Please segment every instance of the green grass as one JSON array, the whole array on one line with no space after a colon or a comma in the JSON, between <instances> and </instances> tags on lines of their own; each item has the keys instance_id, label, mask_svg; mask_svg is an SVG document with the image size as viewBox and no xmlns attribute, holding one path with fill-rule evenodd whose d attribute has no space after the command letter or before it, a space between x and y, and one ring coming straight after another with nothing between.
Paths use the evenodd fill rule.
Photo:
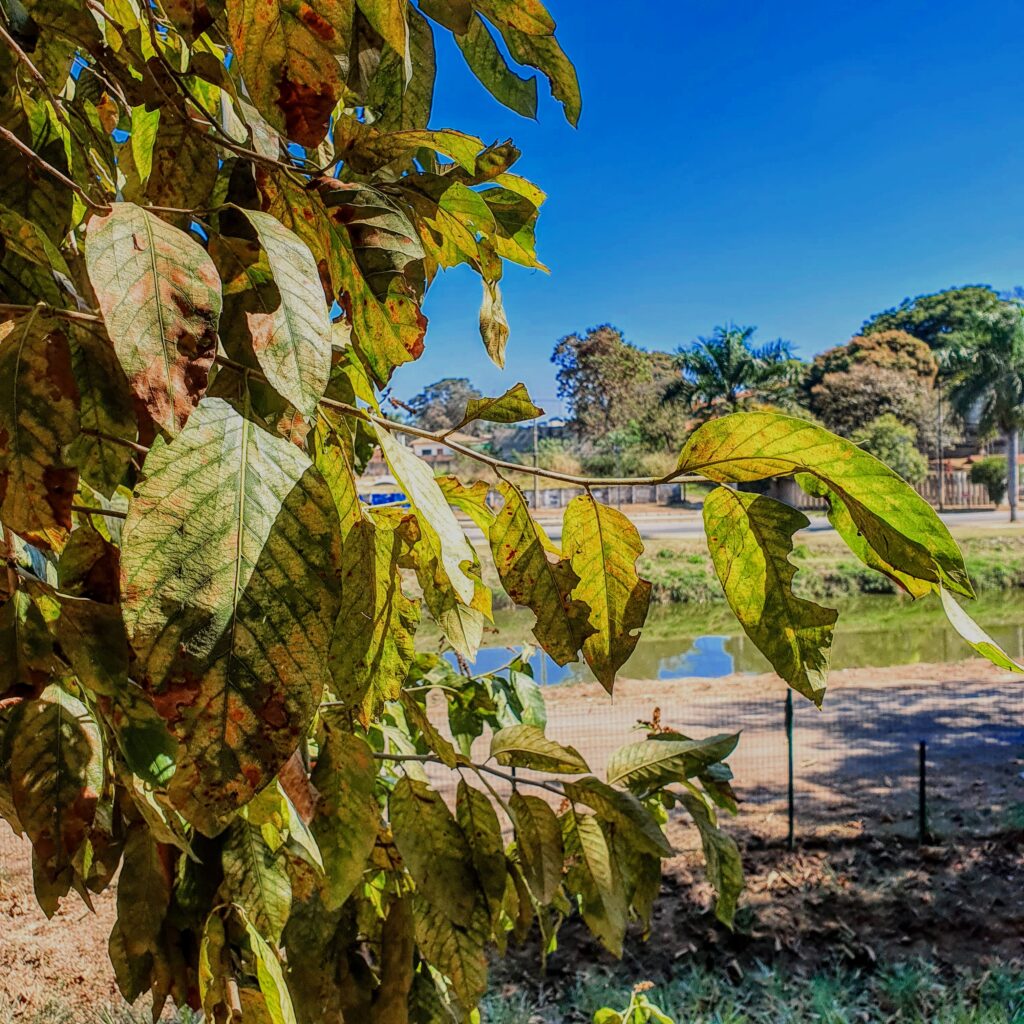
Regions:
<instances>
[{"instance_id":1,"label":"green grass","mask_svg":"<svg viewBox=\"0 0 1024 1024\"><path fill-rule=\"evenodd\" d=\"M693 966L681 968L671 979L657 981L647 996L679 1024L1024 1024L1024 965L965 970L945 975L928 962L917 960L885 967L870 974L846 968L824 969L807 976L761 965L738 981L723 967L717 970ZM482 1016L483 1024L589 1024L597 1008L626 1006L634 979L627 979L622 967L613 972L595 969L580 974L572 984L551 995L531 998L509 986L485 999Z\"/></svg>"},{"instance_id":2,"label":"green grass","mask_svg":"<svg viewBox=\"0 0 1024 1024\"><path fill-rule=\"evenodd\" d=\"M32 1012L21 1010L7 997L0 993L0 1024L80 1024L153 1024L150 1010L146 1007L136 1009L125 1005L102 1007L91 1010L83 1010L58 999L52 999L39 1009ZM202 1018L188 1010L177 1012L168 1009L161 1018L161 1024L202 1024Z\"/></svg>"}]
</instances>

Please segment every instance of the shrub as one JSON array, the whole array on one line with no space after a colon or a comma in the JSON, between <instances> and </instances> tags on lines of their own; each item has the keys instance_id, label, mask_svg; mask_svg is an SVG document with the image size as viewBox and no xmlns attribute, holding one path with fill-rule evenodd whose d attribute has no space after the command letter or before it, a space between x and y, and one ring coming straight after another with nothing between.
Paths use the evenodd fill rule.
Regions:
<instances>
[{"instance_id":1,"label":"shrub","mask_svg":"<svg viewBox=\"0 0 1024 1024\"><path fill-rule=\"evenodd\" d=\"M980 460L972 465L970 469L970 482L985 485L990 500L997 506L1001 504L1005 497L1007 488L1007 461L1005 457L999 456L990 456Z\"/></svg>"}]
</instances>

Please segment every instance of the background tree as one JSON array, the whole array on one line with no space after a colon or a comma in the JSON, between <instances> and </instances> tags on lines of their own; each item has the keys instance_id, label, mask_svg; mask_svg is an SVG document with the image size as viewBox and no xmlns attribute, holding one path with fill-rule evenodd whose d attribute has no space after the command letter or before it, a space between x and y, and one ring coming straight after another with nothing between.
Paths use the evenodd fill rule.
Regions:
<instances>
[{"instance_id":1,"label":"background tree","mask_svg":"<svg viewBox=\"0 0 1024 1024\"><path fill-rule=\"evenodd\" d=\"M557 394L566 404L572 430L582 440L592 442L611 431L626 428L629 423L643 421L658 444L678 444L685 426L673 410L661 410L667 389L674 376L671 356L662 352L648 352L625 340L621 332L611 325L606 324L563 337L555 346L552 361L557 367Z\"/></svg>"},{"instance_id":2,"label":"background tree","mask_svg":"<svg viewBox=\"0 0 1024 1024\"><path fill-rule=\"evenodd\" d=\"M703 419L736 411L749 405L784 402L792 396L799 363L793 355L789 343L779 339L757 348L751 343L756 327L718 326L710 337L701 337L688 349L681 349L675 359L680 376L665 393L668 401L682 401L699 418Z\"/></svg>"},{"instance_id":3,"label":"background tree","mask_svg":"<svg viewBox=\"0 0 1024 1024\"><path fill-rule=\"evenodd\" d=\"M913 484L921 483L928 474L928 461L917 448L917 432L914 427L901 421L890 412L878 417L853 434L853 438L864 448L887 465L904 479Z\"/></svg>"},{"instance_id":4,"label":"background tree","mask_svg":"<svg viewBox=\"0 0 1024 1024\"><path fill-rule=\"evenodd\" d=\"M1015 306L1005 307L975 316L966 327L952 336L950 342L951 356L949 362L950 400L957 413L966 423L975 425L981 439L998 434L1005 439L1007 458L1007 486L1011 522L1018 519L1020 432L1024 427L1024 311Z\"/></svg>"},{"instance_id":5,"label":"background tree","mask_svg":"<svg viewBox=\"0 0 1024 1024\"><path fill-rule=\"evenodd\" d=\"M482 397L482 392L466 378L445 378L427 386L405 403L413 423L426 429L437 431L450 429L463 420L468 402ZM473 421L464 427L466 433L478 433L482 425L479 421Z\"/></svg>"},{"instance_id":6,"label":"background tree","mask_svg":"<svg viewBox=\"0 0 1024 1024\"><path fill-rule=\"evenodd\" d=\"M934 414L932 391L937 371L937 363L926 343L902 331L885 331L854 338L844 345L835 347L816 356L807 369L802 382L802 390L809 411L831 429L849 437L883 414L892 414L902 423L913 426L919 433L924 444L932 437Z\"/></svg>"},{"instance_id":7,"label":"background tree","mask_svg":"<svg viewBox=\"0 0 1024 1024\"><path fill-rule=\"evenodd\" d=\"M895 331L903 331L926 343L932 349L940 348L954 334L967 328L979 314L996 313L1006 308L997 292L987 285L968 285L949 288L936 293L905 299L898 306L876 314L866 320L861 329L862 336Z\"/></svg>"}]
</instances>

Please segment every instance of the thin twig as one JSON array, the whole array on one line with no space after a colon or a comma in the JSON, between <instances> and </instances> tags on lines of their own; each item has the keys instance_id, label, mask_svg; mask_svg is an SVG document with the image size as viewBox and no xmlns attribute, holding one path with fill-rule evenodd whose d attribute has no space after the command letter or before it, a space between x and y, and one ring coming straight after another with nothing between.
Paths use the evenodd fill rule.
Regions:
<instances>
[{"instance_id":1,"label":"thin twig","mask_svg":"<svg viewBox=\"0 0 1024 1024\"><path fill-rule=\"evenodd\" d=\"M96 429L83 427L79 430L83 434L105 440L113 444L123 446L143 455L149 454L149 448L136 442L123 438Z\"/></svg>"},{"instance_id":2,"label":"thin twig","mask_svg":"<svg viewBox=\"0 0 1024 1024\"><path fill-rule=\"evenodd\" d=\"M0 126L0 136L43 170L64 185L76 193L86 205L96 211L108 211L110 208L109 204L103 204L96 201L79 185L43 159L5 127Z\"/></svg>"},{"instance_id":3,"label":"thin twig","mask_svg":"<svg viewBox=\"0 0 1024 1024\"><path fill-rule=\"evenodd\" d=\"M501 779L513 785L529 785L546 790L564 798L564 794L557 781L534 780L513 775L491 767L474 763L467 763L460 767L470 768L477 773L485 773ZM374 752L374 757L379 760L393 761L398 762L409 761L423 763L434 763L443 765L443 761L436 755L422 754L394 754Z\"/></svg>"},{"instance_id":4,"label":"thin twig","mask_svg":"<svg viewBox=\"0 0 1024 1024\"><path fill-rule=\"evenodd\" d=\"M70 125L62 104L52 92L47 81L15 39L7 32L2 22L0 22L0 36L9 48L28 71L30 75L45 93L60 120L70 129Z\"/></svg>"},{"instance_id":5,"label":"thin twig","mask_svg":"<svg viewBox=\"0 0 1024 1024\"><path fill-rule=\"evenodd\" d=\"M44 315L75 322L92 323L102 322L102 318L96 314L55 307L41 303L33 305L8 303L0 303L0 314L8 313L17 315L34 311Z\"/></svg>"},{"instance_id":6,"label":"thin twig","mask_svg":"<svg viewBox=\"0 0 1024 1024\"><path fill-rule=\"evenodd\" d=\"M125 520L127 517L127 513L118 510L72 504L71 509L77 513L89 515L96 515Z\"/></svg>"},{"instance_id":7,"label":"thin twig","mask_svg":"<svg viewBox=\"0 0 1024 1024\"><path fill-rule=\"evenodd\" d=\"M18 576L15 559L13 534L9 527L5 524L3 527L3 538L5 549L5 555L8 589L9 596L14 594L18 588Z\"/></svg>"}]
</instances>

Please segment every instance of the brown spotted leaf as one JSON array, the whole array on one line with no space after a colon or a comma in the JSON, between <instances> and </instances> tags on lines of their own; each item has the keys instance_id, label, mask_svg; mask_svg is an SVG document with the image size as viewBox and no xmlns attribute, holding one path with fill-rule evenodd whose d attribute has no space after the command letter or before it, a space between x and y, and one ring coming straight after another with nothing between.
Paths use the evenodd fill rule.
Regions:
<instances>
[{"instance_id":1,"label":"brown spotted leaf","mask_svg":"<svg viewBox=\"0 0 1024 1024\"><path fill-rule=\"evenodd\" d=\"M227 0L227 13L231 39L238 66L254 104L272 126L285 132L288 138L302 146L315 147L323 140L327 132L330 115L343 93L344 85L339 56L346 53L350 43L355 0L315 0L297 3L292 0Z\"/></svg>"},{"instance_id":2,"label":"brown spotted leaf","mask_svg":"<svg viewBox=\"0 0 1024 1024\"><path fill-rule=\"evenodd\" d=\"M45 690L41 698L26 705L18 717L11 744L9 769L12 797L19 821L33 843L33 863L37 892L47 896L41 903L49 916L56 910L56 899L68 891L75 875L72 859L87 838L103 781L101 745L98 727L83 704L54 684Z\"/></svg>"},{"instance_id":3,"label":"brown spotted leaf","mask_svg":"<svg viewBox=\"0 0 1024 1024\"><path fill-rule=\"evenodd\" d=\"M255 425L224 399L204 398L182 433L172 443L152 449L144 465L145 480L138 488L124 527L122 573L125 624L146 673L143 682L185 752L171 785L171 798L195 826L209 832L266 784L294 751L315 710L324 681L324 660L338 608L339 523L329 489L306 455L293 444Z\"/></svg>"},{"instance_id":4,"label":"brown spotted leaf","mask_svg":"<svg viewBox=\"0 0 1024 1024\"><path fill-rule=\"evenodd\" d=\"M78 423L78 399L67 336L61 325L34 310L22 319L0 325L0 518L7 526L37 546L60 549L71 526L71 504L77 485L78 471L65 462L64 450L75 439Z\"/></svg>"},{"instance_id":5,"label":"brown spotted leaf","mask_svg":"<svg viewBox=\"0 0 1024 1024\"><path fill-rule=\"evenodd\" d=\"M204 249L187 234L131 203L116 203L108 215L89 220L85 252L87 270L117 355L137 398L157 425L170 434L178 433L202 394L215 352L222 301L220 281L213 263Z\"/></svg>"}]
</instances>

